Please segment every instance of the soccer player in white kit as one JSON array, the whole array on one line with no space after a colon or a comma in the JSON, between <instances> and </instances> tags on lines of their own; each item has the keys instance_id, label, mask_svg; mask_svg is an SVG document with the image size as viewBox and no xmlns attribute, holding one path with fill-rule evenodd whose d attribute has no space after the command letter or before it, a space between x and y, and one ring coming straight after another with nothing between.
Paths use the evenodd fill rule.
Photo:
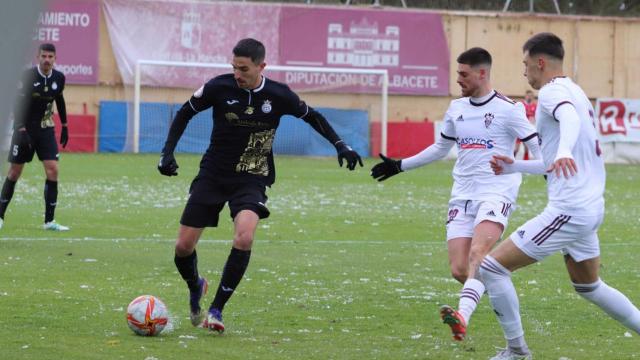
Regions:
<instances>
[{"instance_id":1,"label":"soccer player in white kit","mask_svg":"<svg viewBox=\"0 0 640 360\"><path fill-rule=\"evenodd\" d=\"M539 33L528 40L523 46L525 70L525 75L533 88L539 90L539 100L535 118L538 132L542 141L543 160L527 161L515 160L503 155L496 155L490 163L496 174L512 174L516 172L547 174L548 203L543 212L520 227L506 240L496 247L483 261L480 267L480 276L485 285L507 342L507 348L499 352L493 359L531 359L531 354L526 344L520 317L518 298L510 277L511 272L539 261L550 255L559 251L563 253L567 270L576 292L630 329L640 334L640 312L625 295L604 283L599 277L600 254L597 230L603 219L604 209L605 167L595 132L593 107L582 89L570 79L563 75L562 65L564 53L561 39L550 33Z\"/></svg>"},{"instance_id":2,"label":"soccer player in white kit","mask_svg":"<svg viewBox=\"0 0 640 360\"><path fill-rule=\"evenodd\" d=\"M478 268L482 260L500 238L508 223L509 216L514 209L522 174L516 173L505 176L495 176L489 164L493 154L513 154L516 137L526 143L536 158L541 157L537 133L526 117L523 105L515 102L496 92L490 85L491 55L483 48L471 48L458 56L458 81L463 97L452 101L445 115L442 131L435 143L416 155L402 160L396 160L380 155L383 161L372 168L372 176L381 181L401 172L422 166L444 157L456 143L458 155L453 171L454 182L449 203L448 216L446 224L449 260L452 276L464 285L460 295L458 311L446 305L441 308L441 317L451 328L455 340L463 340L470 315L476 307L485 290L483 284L478 278Z\"/></svg>"}]
</instances>

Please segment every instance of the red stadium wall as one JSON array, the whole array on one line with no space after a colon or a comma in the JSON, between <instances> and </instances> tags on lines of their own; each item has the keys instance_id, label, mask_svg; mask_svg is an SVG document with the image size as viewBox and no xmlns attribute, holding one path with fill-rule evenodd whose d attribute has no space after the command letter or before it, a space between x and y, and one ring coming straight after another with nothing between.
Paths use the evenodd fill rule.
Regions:
<instances>
[{"instance_id":1,"label":"red stadium wall","mask_svg":"<svg viewBox=\"0 0 640 360\"><path fill-rule=\"evenodd\" d=\"M59 150L62 152L96 152L97 148L96 133L96 115L67 115L69 136L69 140L67 145L64 149L59 145ZM54 117L56 133L56 137L58 144L60 137L61 125L58 114L55 114Z\"/></svg>"},{"instance_id":2,"label":"red stadium wall","mask_svg":"<svg viewBox=\"0 0 640 360\"><path fill-rule=\"evenodd\" d=\"M435 128L434 123L428 121L420 122L412 122L406 121L404 122L389 122L387 134L387 156L398 158L402 158L414 155L430 145L434 143L434 134ZM380 123L372 123L371 130L371 155L377 157L380 150Z\"/></svg>"}]
</instances>

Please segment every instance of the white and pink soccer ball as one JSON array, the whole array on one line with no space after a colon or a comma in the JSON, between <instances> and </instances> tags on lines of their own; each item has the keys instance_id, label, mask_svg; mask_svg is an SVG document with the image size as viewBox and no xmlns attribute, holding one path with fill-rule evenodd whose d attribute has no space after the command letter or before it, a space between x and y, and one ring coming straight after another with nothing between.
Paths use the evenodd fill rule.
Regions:
<instances>
[{"instance_id":1,"label":"white and pink soccer ball","mask_svg":"<svg viewBox=\"0 0 640 360\"><path fill-rule=\"evenodd\" d=\"M143 295L136 298L128 305L127 312L127 319L128 325L137 335L146 336L155 336L162 332L169 322L169 314L166 305L159 299L152 295Z\"/></svg>"}]
</instances>

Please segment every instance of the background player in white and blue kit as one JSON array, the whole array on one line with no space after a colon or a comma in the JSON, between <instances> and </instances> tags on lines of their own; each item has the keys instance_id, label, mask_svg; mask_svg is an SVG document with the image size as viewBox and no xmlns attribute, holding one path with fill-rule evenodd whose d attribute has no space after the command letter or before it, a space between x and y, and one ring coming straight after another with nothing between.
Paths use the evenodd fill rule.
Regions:
<instances>
[{"instance_id":1,"label":"background player in white and blue kit","mask_svg":"<svg viewBox=\"0 0 640 360\"><path fill-rule=\"evenodd\" d=\"M500 238L508 223L508 217L514 209L522 175L516 173L508 176L496 176L491 169L489 162L494 154L512 154L516 137L525 142L536 157L541 157L536 132L527 119L522 104L510 100L493 89L490 82L491 56L485 49L475 47L464 52L458 56L458 83L461 87L463 97L452 101L445 115L442 132L436 142L415 156L400 160L389 159L381 155L383 161L372 168L372 176L381 181L402 171L413 169L444 157L456 143L459 156L452 171L454 180L449 203L447 225L447 242L450 266L453 277L464 285L460 297L459 312L446 305L440 310L443 321L451 326L454 339L463 341L469 316L476 307L484 291L484 286L477 278L477 270L483 258Z\"/></svg>"},{"instance_id":2,"label":"background player in white and blue kit","mask_svg":"<svg viewBox=\"0 0 640 360\"><path fill-rule=\"evenodd\" d=\"M536 125L542 141L543 159L532 161L516 161L506 156L495 156L491 163L496 174L511 174L518 171L540 174L547 173L548 203L543 212L520 227L486 257L481 266L480 272L505 335L508 347L493 359L530 359L531 355L525 341L519 311L518 298L510 277L512 271L539 261L560 250L564 255L566 267L576 292L601 308L612 317L640 334L640 312L625 295L607 285L599 278L600 252L597 230L603 219L604 211L605 168L595 131L593 107L582 89L570 79L564 76L562 66L564 52L561 39L550 33L540 33L529 39L523 47L524 55L525 75L533 89L539 89L539 100L536 112Z\"/></svg>"}]
</instances>

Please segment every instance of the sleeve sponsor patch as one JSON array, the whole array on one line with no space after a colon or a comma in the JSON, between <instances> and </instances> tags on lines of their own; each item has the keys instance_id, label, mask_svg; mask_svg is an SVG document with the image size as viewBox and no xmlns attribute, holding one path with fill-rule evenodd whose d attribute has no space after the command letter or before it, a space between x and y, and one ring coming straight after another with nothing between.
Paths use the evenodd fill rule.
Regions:
<instances>
[{"instance_id":1,"label":"sleeve sponsor patch","mask_svg":"<svg viewBox=\"0 0 640 360\"><path fill-rule=\"evenodd\" d=\"M204 89L204 85L203 85L195 91L193 95L196 98L201 98L203 94Z\"/></svg>"}]
</instances>

